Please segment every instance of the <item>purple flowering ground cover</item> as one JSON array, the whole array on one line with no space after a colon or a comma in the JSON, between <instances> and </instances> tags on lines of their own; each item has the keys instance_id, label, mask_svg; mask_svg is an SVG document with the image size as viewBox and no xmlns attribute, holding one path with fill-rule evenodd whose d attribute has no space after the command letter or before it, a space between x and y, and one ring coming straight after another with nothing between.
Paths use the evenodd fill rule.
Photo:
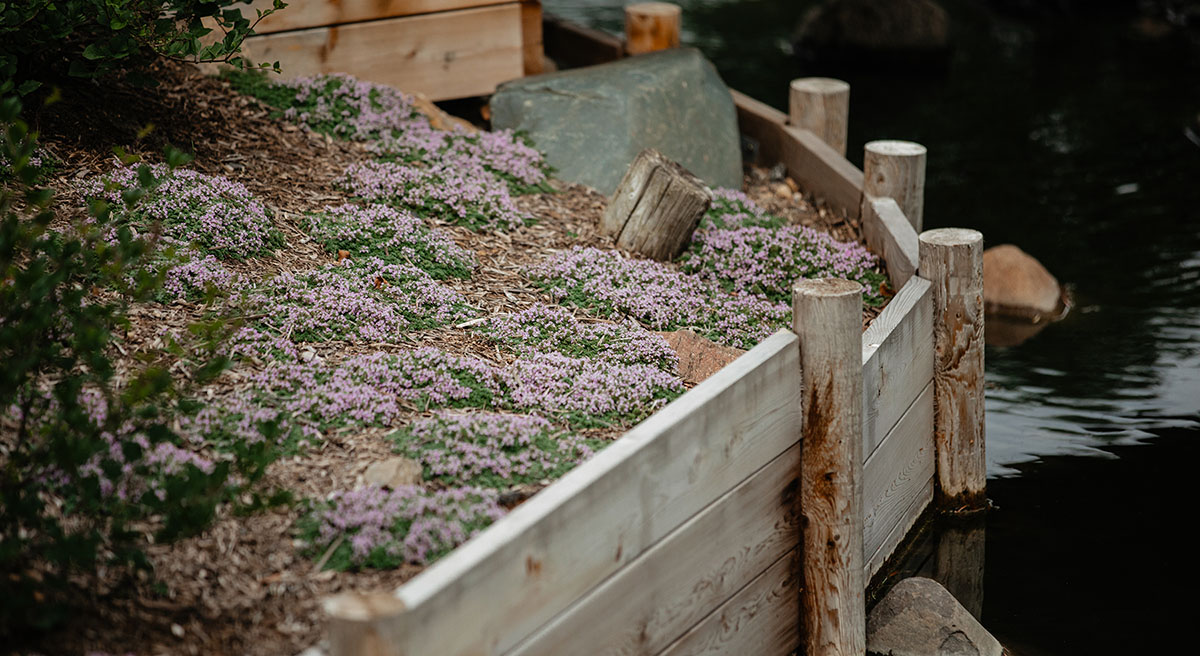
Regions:
<instances>
[{"instance_id":1,"label":"purple flowering ground cover","mask_svg":"<svg viewBox=\"0 0 1200 656\"><path fill-rule=\"evenodd\" d=\"M336 207L327 207L322 211L307 216L307 230L330 252L336 254L343 249L353 257L369 256L390 264L406 264L418 267L438 279L452 277L467 278L476 264L474 253L456 244L444 230L429 227L410 211L381 205L362 207L354 205L343 205Z\"/></svg>"}]
</instances>

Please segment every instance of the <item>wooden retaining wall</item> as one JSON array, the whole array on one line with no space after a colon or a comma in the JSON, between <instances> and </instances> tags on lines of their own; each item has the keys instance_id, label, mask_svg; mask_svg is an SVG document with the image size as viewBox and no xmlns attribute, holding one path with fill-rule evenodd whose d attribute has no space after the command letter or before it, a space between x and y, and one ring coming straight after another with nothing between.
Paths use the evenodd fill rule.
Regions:
<instances>
[{"instance_id":1,"label":"wooden retaining wall","mask_svg":"<svg viewBox=\"0 0 1200 656\"><path fill-rule=\"evenodd\" d=\"M263 19L243 45L244 56L257 63L279 61L285 78L343 71L369 81L390 85L409 93L420 93L434 100L491 94L499 83L543 71L541 0L289 0L288 7ZM254 0L242 13L252 21L257 11L271 8L273 0Z\"/></svg>"},{"instance_id":2,"label":"wooden retaining wall","mask_svg":"<svg viewBox=\"0 0 1200 656\"><path fill-rule=\"evenodd\" d=\"M941 491L946 503L980 502L982 453L982 353L973 311L979 233L944 229L920 235L895 199L864 192L864 174L810 130L791 125L787 115L734 91L742 134L759 142L760 158L783 162L792 178L862 222L869 246L884 257L897 295L864 332L860 330L858 292L833 323L833 302L799 298L814 286L799 283L792 330L782 330L694 388L390 595L343 594L327 600L332 656L683 654L861 654L865 623L863 590ZM557 45L584 37L576 53L600 59L614 50L606 40L588 41L588 32L550 21L547 31ZM848 494L851 501L820 508L829 495ZM862 399L827 407L829 398L847 399L846 390ZM835 536L816 545L804 538L818 533ZM921 276L922 264L938 274L932 281ZM908 164L885 159L889 173ZM843 327L833 334L820 328L830 322Z\"/></svg>"}]
</instances>

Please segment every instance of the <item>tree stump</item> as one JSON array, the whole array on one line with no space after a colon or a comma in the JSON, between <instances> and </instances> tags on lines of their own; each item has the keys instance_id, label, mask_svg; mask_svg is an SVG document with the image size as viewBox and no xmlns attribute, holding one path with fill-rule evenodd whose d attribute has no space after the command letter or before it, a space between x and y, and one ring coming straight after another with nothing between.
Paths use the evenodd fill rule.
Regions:
<instances>
[{"instance_id":1,"label":"tree stump","mask_svg":"<svg viewBox=\"0 0 1200 656\"><path fill-rule=\"evenodd\" d=\"M712 196L706 185L698 178L654 149L647 149L638 154L624 175L602 219L602 232L616 238L617 247L661 261L670 261L680 255L687 245L702 216L710 206Z\"/></svg>"},{"instance_id":2,"label":"tree stump","mask_svg":"<svg viewBox=\"0 0 1200 656\"><path fill-rule=\"evenodd\" d=\"M641 54L678 47L680 43L681 21L681 6L666 2L646 2L627 5L625 11L626 53L632 55Z\"/></svg>"}]
</instances>

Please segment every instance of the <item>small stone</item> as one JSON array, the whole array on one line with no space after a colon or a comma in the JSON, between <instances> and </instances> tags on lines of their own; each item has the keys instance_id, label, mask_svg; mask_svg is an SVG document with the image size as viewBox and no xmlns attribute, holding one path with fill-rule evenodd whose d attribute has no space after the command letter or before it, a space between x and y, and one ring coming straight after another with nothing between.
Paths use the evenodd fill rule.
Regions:
<instances>
[{"instance_id":1,"label":"small stone","mask_svg":"<svg viewBox=\"0 0 1200 656\"><path fill-rule=\"evenodd\" d=\"M708 378L745 353L743 350L718 344L701 336L690 330L681 330L670 332L659 332L679 357L679 375L686 383L695 384Z\"/></svg>"},{"instance_id":2,"label":"small stone","mask_svg":"<svg viewBox=\"0 0 1200 656\"><path fill-rule=\"evenodd\" d=\"M183 638L185 634L184 628L180 625L176 623L172 623L170 627L171 633L178 638Z\"/></svg>"},{"instance_id":3,"label":"small stone","mask_svg":"<svg viewBox=\"0 0 1200 656\"><path fill-rule=\"evenodd\" d=\"M1056 318L1061 313L1064 306L1062 289L1058 281L1037 260L1014 245L1004 244L987 249L983 254L984 292L985 310L990 313L1030 320L1035 323Z\"/></svg>"},{"instance_id":4,"label":"small stone","mask_svg":"<svg viewBox=\"0 0 1200 656\"><path fill-rule=\"evenodd\" d=\"M373 463L368 466L364 474L364 480L369 484L377 485L395 489L402 486L418 485L422 479L423 469L420 463L412 459L401 457L393 457L386 460Z\"/></svg>"},{"instance_id":5,"label":"small stone","mask_svg":"<svg viewBox=\"0 0 1200 656\"><path fill-rule=\"evenodd\" d=\"M772 190L775 195L784 200L791 200L793 192L786 183L776 183L772 185Z\"/></svg>"},{"instance_id":6,"label":"small stone","mask_svg":"<svg viewBox=\"0 0 1200 656\"><path fill-rule=\"evenodd\" d=\"M871 612L867 620L867 652L870 656L1002 656L1002 645L940 584L928 578L912 577L897 583Z\"/></svg>"}]
</instances>

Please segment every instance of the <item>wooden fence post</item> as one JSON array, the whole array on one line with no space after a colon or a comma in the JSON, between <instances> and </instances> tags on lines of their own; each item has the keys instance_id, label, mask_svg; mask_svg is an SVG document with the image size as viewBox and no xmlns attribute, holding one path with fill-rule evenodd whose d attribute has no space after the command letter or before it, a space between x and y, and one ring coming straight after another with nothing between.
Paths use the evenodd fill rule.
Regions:
<instances>
[{"instance_id":1,"label":"wooden fence post","mask_svg":"<svg viewBox=\"0 0 1200 656\"><path fill-rule=\"evenodd\" d=\"M625 48L627 54L633 55L674 48L680 46L681 18L681 6L665 2L645 2L627 5L625 9Z\"/></svg>"},{"instance_id":2,"label":"wooden fence post","mask_svg":"<svg viewBox=\"0 0 1200 656\"><path fill-rule=\"evenodd\" d=\"M805 653L809 656L861 656L865 651L865 621L862 492L862 365L861 361L862 289L858 283L839 279L800 280L793 288L793 330L800 338L804 420L801 486L801 510L803 538L803 589L801 595L801 623L804 631Z\"/></svg>"},{"instance_id":3,"label":"wooden fence post","mask_svg":"<svg viewBox=\"0 0 1200 656\"><path fill-rule=\"evenodd\" d=\"M986 505L986 472L984 406L984 319L982 260L983 237L980 232L968 229L944 228L920 233L919 275L931 281L934 312L935 366L934 376L935 398L934 424L939 504L956 509L978 509Z\"/></svg>"},{"instance_id":4,"label":"wooden fence post","mask_svg":"<svg viewBox=\"0 0 1200 656\"><path fill-rule=\"evenodd\" d=\"M790 84L789 103L789 120L790 124L813 132L842 156L846 155L850 85L843 81L831 78L811 77L792 80Z\"/></svg>"},{"instance_id":5,"label":"wooden fence post","mask_svg":"<svg viewBox=\"0 0 1200 656\"><path fill-rule=\"evenodd\" d=\"M864 196L878 198L893 197L918 234L922 231L926 161L927 151L923 145L907 141L882 140L866 143L864 157Z\"/></svg>"},{"instance_id":6,"label":"wooden fence post","mask_svg":"<svg viewBox=\"0 0 1200 656\"><path fill-rule=\"evenodd\" d=\"M345 592L324 599L323 606L328 622L329 653L333 656L399 656L402 649L386 629L374 621L377 617L396 615L404 610L404 604L391 594L383 593L360 594L353 592Z\"/></svg>"}]
</instances>

